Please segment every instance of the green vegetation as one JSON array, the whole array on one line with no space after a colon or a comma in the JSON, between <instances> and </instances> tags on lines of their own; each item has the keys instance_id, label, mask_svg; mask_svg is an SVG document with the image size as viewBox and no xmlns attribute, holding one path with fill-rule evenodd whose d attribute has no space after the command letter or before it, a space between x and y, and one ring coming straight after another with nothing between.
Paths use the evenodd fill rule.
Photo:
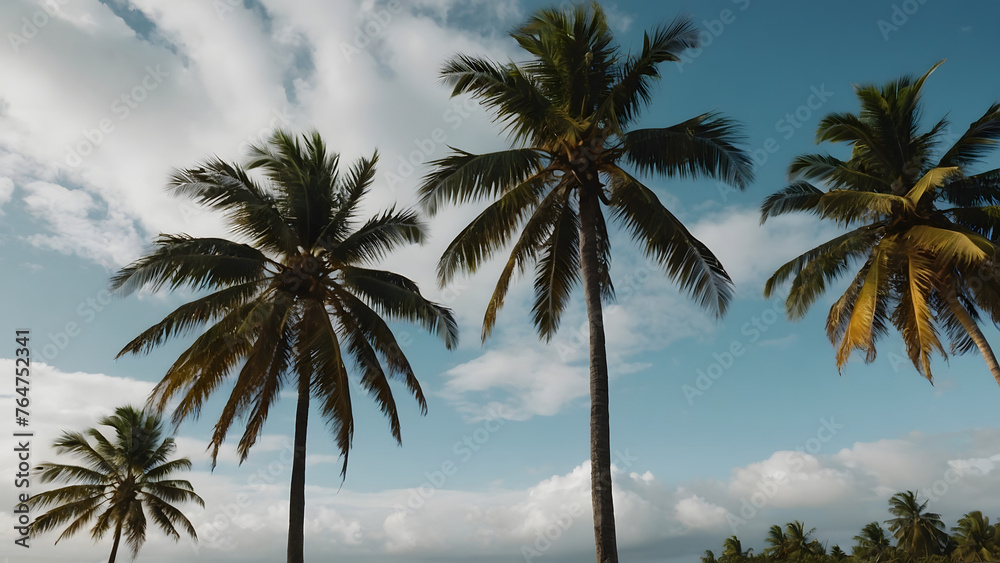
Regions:
<instances>
[{"instance_id":1,"label":"green vegetation","mask_svg":"<svg viewBox=\"0 0 1000 563\"><path fill-rule=\"evenodd\" d=\"M928 501L919 502L914 491L896 493L889 499L889 513L894 517L884 521L896 542L895 546L886 531L879 522L868 523L854 539L855 543L849 555L838 544L826 549L825 543L809 537L815 532L814 528L806 531L803 522L795 521L784 526L772 525L764 541L768 547L755 556L752 549L743 550L741 541L734 535L724 540L722 553L717 559L711 550L706 550L701 559L702 563L768 563L782 561L821 563L845 562L850 563L958 563L1000 561L1000 524L993 524L978 511L969 512L962 517L949 536L938 514L926 512Z\"/></svg>"}]
</instances>

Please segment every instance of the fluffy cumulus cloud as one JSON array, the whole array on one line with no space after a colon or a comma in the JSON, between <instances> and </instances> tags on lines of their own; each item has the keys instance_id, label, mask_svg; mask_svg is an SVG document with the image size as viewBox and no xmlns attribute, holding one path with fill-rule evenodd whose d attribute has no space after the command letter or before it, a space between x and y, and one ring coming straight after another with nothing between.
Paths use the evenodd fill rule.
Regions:
<instances>
[{"instance_id":1,"label":"fluffy cumulus cloud","mask_svg":"<svg viewBox=\"0 0 1000 563\"><path fill-rule=\"evenodd\" d=\"M27 212L49 228L48 232L26 236L27 240L38 247L81 256L111 269L129 261L139 255L144 243L136 231L134 222L123 212L110 206L103 210L93 196L82 190L72 190L56 184L38 181L24 185L24 202Z\"/></svg>"}]
</instances>

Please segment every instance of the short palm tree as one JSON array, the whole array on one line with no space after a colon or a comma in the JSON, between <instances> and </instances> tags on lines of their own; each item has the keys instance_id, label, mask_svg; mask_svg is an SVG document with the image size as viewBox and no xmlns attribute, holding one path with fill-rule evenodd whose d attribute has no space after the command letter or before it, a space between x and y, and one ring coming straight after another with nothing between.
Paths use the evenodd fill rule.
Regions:
<instances>
[{"instance_id":1,"label":"short palm tree","mask_svg":"<svg viewBox=\"0 0 1000 563\"><path fill-rule=\"evenodd\" d=\"M823 555L825 550L818 540L813 540L809 537L815 530L815 528L805 530L803 522L796 520L786 524L786 530L785 539L789 556L793 558L800 558L807 555Z\"/></svg>"},{"instance_id":2,"label":"short palm tree","mask_svg":"<svg viewBox=\"0 0 1000 563\"><path fill-rule=\"evenodd\" d=\"M470 94L491 110L510 135L511 149L481 155L459 150L435 162L420 190L424 209L433 214L444 205L481 200L493 201L446 249L437 268L442 286L460 272L473 273L507 244L514 243L483 318L483 340L491 333L513 277L533 267L535 296L531 317L540 336L547 341L555 334L573 289L582 283L589 325L592 496L598 562L617 561L612 495L608 376L602 303L614 297L610 273L611 249L604 209L629 231L644 252L661 265L669 276L713 314L722 315L731 299L731 281L717 258L666 209L652 190L624 168L628 164L641 174L716 177L742 189L752 178L752 162L736 144L740 138L735 123L712 112L664 128L630 129L650 99L660 63L679 60L679 53L698 44L698 30L683 17L646 35L641 50L624 54L615 43L603 11L596 3L565 10L541 10L510 34L530 57L525 63L501 63L460 54L445 63L441 74L454 96Z\"/></svg>"},{"instance_id":3,"label":"short palm tree","mask_svg":"<svg viewBox=\"0 0 1000 563\"><path fill-rule=\"evenodd\" d=\"M952 353L964 353L978 347L993 377L1000 385L1000 365L977 323L981 310L995 323L1000 322L1000 274L996 260L1000 221L1000 168L972 175L970 168L1000 141L1000 104L994 104L950 145L938 150L948 139L949 125L943 119L924 132L920 125L921 88L934 67L920 78L904 77L883 86L861 85L854 87L861 106L860 113L833 113L820 120L816 142L848 143L852 154L846 161L823 153L798 156L788 169L793 183L767 198L762 207L762 221L783 213L806 211L852 229L784 264L766 283L764 295L771 296L777 286L793 278L785 309L790 319L800 319L831 282L862 263L843 296L830 308L826 332L836 348L836 363L841 369L854 349L865 353L866 362L875 361L877 339L887 334L890 323L900 332L911 360L920 373L931 381L930 357L935 351L945 355L941 333L950 339Z\"/></svg>"},{"instance_id":4,"label":"short palm tree","mask_svg":"<svg viewBox=\"0 0 1000 563\"><path fill-rule=\"evenodd\" d=\"M180 538L179 529L197 540L197 534L190 521L174 504L181 502L191 502L205 506L188 481L173 478L176 473L191 469L191 462L186 458L170 459L176 448L174 439L165 435L163 423L159 417L130 406L117 408L113 415L101 419L98 425L110 427L114 433L108 437L95 427L79 432L66 431L53 443L57 454L75 457L82 465L43 463L34 469L42 482L65 482L74 484L32 495L26 504L36 508L53 507L34 519L30 529L33 536L69 524L55 542L73 535L95 521L90 533L95 542L112 531L113 541L109 563L114 563L123 535L134 559L146 540L147 521L151 521L175 541Z\"/></svg>"},{"instance_id":5,"label":"short palm tree","mask_svg":"<svg viewBox=\"0 0 1000 563\"><path fill-rule=\"evenodd\" d=\"M737 536L733 535L725 539L723 545L723 551L719 559L724 563L738 563L745 560L754 551L751 549L744 550L740 541Z\"/></svg>"},{"instance_id":6,"label":"short palm tree","mask_svg":"<svg viewBox=\"0 0 1000 563\"><path fill-rule=\"evenodd\" d=\"M996 533L996 526L990 526L989 517L984 517L980 511L973 511L966 514L957 522L957 526L952 528L957 544L956 554L961 562L976 562L995 561L1000 555L1000 547Z\"/></svg>"},{"instance_id":7,"label":"short palm tree","mask_svg":"<svg viewBox=\"0 0 1000 563\"><path fill-rule=\"evenodd\" d=\"M835 561L841 561L847 558L848 556L838 544L836 544L830 548L829 557Z\"/></svg>"},{"instance_id":8,"label":"short palm tree","mask_svg":"<svg viewBox=\"0 0 1000 563\"><path fill-rule=\"evenodd\" d=\"M246 167L214 159L174 174L169 184L174 194L189 197L223 215L242 242L218 238L195 238L185 235L161 235L152 251L114 276L112 286L126 293L145 287L154 290L186 287L209 293L183 305L127 344L118 355L145 353L166 340L209 325L179 357L152 392L151 403L162 410L175 398L174 424L199 414L205 400L227 380L235 381L210 440L213 462L235 420L245 420L245 429L236 449L243 462L261 433L270 409L286 385L296 390L296 401L287 562L302 563L305 496L306 432L312 399L330 428L343 460L341 476L345 477L354 429L348 365L355 365L361 384L389 420L391 435L401 444L400 422L389 379L400 380L426 413L426 402L413 370L384 318L417 322L441 337L450 350L457 342L457 326L450 310L424 299L414 282L398 274L368 267L400 244L421 242L425 235L415 212L388 210L361 223L358 208L374 179L377 156L360 159L345 176L340 173L338 156L329 152L318 132L298 138L279 129L265 143L253 146Z\"/></svg>"},{"instance_id":9,"label":"short palm tree","mask_svg":"<svg viewBox=\"0 0 1000 563\"><path fill-rule=\"evenodd\" d=\"M910 560L942 553L948 545L949 537L945 530L945 526L938 513L924 512L929 501L919 502L916 497L916 493L912 491L898 492L889 499L889 511L895 517L886 521L890 532L894 534L898 547Z\"/></svg>"},{"instance_id":10,"label":"short palm tree","mask_svg":"<svg viewBox=\"0 0 1000 563\"><path fill-rule=\"evenodd\" d=\"M768 534L765 540L768 546L763 553L775 561L785 560L789 558L792 552L791 547L791 543L780 525L773 525L768 529Z\"/></svg>"},{"instance_id":11,"label":"short palm tree","mask_svg":"<svg viewBox=\"0 0 1000 563\"><path fill-rule=\"evenodd\" d=\"M883 563L891 559L892 555L892 547L891 542L884 529L879 522L871 522L864 527L859 535L853 536L856 543L852 551L854 556L873 563Z\"/></svg>"}]
</instances>

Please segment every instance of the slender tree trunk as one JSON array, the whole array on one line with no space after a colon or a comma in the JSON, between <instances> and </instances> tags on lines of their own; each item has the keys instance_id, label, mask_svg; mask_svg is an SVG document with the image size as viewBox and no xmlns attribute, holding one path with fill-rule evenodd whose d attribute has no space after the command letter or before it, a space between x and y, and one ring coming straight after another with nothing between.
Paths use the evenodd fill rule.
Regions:
<instances>
[{"instance_id":1,"label":"slender tree trunk","mask_svg":"<svg viewBox=\"0 0 1000 563\"><path fill-rule=\"evenodd\" d=\"M989 370L996 381L1000 386L1000 366L990 346L978 325L959 301L957 297L953 291L947 291L945 297L950 308L978 348L986 363Z\"/></svg>"},{"instance_id":2,"label":"slender tree trunk","mask_svg":"<svg viewBox=\"0 0 1000 563\"><path fill-rule=\"evenodd\" d=\"M114 563L116 559L118 549L121 537L122 529L122 521L119 521L116 526L115 535L114 537L112 550L109 559L109 563Z\"/></svg>"},{"instance_id":3,"label":"slender tree trunk","mask_svg":"<svg viewBox=\"0 0 1000 563\"><path fill-rule=\"evenodd\" d=\"M601 212L597 190L602 188L594 179L580 187L580 253L582 276L589 326L590 393L591 401L591 469L593 512L597 563L617 563L618 559L612 491L609 401L609 378L600 288L599 253L597 234L597 214Z\"/></svg>"},{"instance_id":4,"label":"slender tree trunk","mask_svg":"<svg viewBox=\"0 0 1000 563\"><path fill-rule=\"evenodd\" d=\"M293 461L290 488L289 524L287 550L287 563L304 563L304 528L305 494L306 442L310 393L309 378L299 374L298 393L296 410Z\"/></svg>"}]
</instances>

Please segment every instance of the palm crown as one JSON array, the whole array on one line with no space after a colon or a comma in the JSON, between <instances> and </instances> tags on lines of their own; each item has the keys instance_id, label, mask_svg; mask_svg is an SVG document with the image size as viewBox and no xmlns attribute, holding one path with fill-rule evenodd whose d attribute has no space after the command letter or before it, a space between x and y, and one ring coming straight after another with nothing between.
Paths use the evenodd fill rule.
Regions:
<instances>
[{"instance_id":1,"label":"palm crown","mask_svg":"<svg viewBox=\"0 0 1000 563\"><path fill-rule=\"evenodd\" d=\"M123 534L134 558L146 540L147 518L174 540L181 538L178 529L196 539L197 534L190 521L173 504L188 501L204 506L202 499L196 494L188 481L172 478L175 473L191 469L191 462L186 458L170 459L176 448L174 438L166 437L161 418L128 406L118 408L112 416L102 418L98 424L112 428L113 434L109 437L94 427L78 433L66 431L53 443L57 453L73 456L81 461L82 465L42 463L35 469L42 482L73 482L78 483L32 495L28 502L31 506L42 508L49 506L53 508L35 519L31 526L32 535L39 534L69 524L55 542L73 535L95 521L90 533L96 541L113 529L114 539L110 561L114 561Z\"/></svg>"},{"instance_id":2,"label":"palm crown","mask_svg":"<svg viewBox=\"0 0 1000 563\"><path fill-rule=\"evenodd\" d=\"M661 263L669 275L710 310L721 315L730 300L731 282L716 257L661 204L655 193L621 166L628 163L641 173L717 177L743 188L752 178L751 161L738 147L737 124L715 113L707 113L669 127L628 130L651 99L653 81L659 78L658 63L677 60L680 52L697 44L697 29L684 18L646 34L641 52L624 56L616 45L600 6L578 6L573 13L543 9L511 35L533 57L529 62L501 64L460 54L446 63L441 75L453 88L453 95L471 94L496 114L516 148L484 155L460 151L437 161L420 190L424 207L433 214L444 203L460 203L487 198L496 200L447 247L438 267L440 281L445 284L459 271L473 272L511 239L517 238L486 312L482 337L489 336L513 275L536 262L534 320L540 334L547 339L554 334L573 287L580 282L580 225L587 201L602 201L647 253ZM614 292L609 274L610 244L603 215L597 212L594 225L602 295L609 299Z\"/></svg>"},{"instance_id":3,"label":"palm crown","mask_svg":"<svg viewBox=\"0 0 1000 563\"><path fill-rule=\"evenodd\" d=\"M942 331L950 340L952 353L964 353L978 346L996 380L1000 383L1000 367L976 323L981 310L1000 323L1000 284L995 274L1000 196L1000 169L969 176L969 170L1000 138L1000 105L994 104L943 152L936 149L945 141L949 126L943 119L924 132L920 125L920 93L924 82L937 65L920 78L905 77L882 86L860 85L854 88L862 108L858 114L833 113L819 123L816 140L850 144L851 156L846 160L823 154L797 156L788 171L795 182L767 198L762 207L762 221L783 213L806 211L853 229L807 252L782 266L767 282L764 295L770 296L780 284L793 278L785 307L790 318L800 319L831 282L846 273L856 260L864 263L841 298L831 307L827 321L827 334L836 347L837 368L844 366L853 350L864 352L868 363L876 358L876 341L887 333L890 323L900 331L912 363L930 381L930 357L933 352L946 353L940 338ZM829 192L817 187L814 182L828 186Z\"/></svg>"},{"instance_id":4,"label":"palm crown","mask_svg":"<svg viewBox=\"0 0 1000 563\"><path fill-rule=\"evenodd\" d=\"M153 392L152 402L162 409L176 394L181 396L172 418L176 423L198 414L205 399L238 367L237 380L211 438L213 460L237 416L249 418L237 452L245 459L283 385L295 379L320 401L320 410L334 431L346 467L354 427L347 368L349 357L361 369L361 386L371 394L390 421L392 436L400 440L400 425L387 376L399 378L426 411L426 401L412 369L383 317L419 322L442 337L449 349L457 343L457 326L450 311L423 298L414 282L395 273L363 267L403 243L421 242L424 237L423 226L413 211L388 210L360 224L357 217L359 205L374 178L377 155L359 160L344 179L338 175L338 156L329 154L317 132L301 140L278 130L266 145L254 146L246 168L216 160L174 174L170 184L172 191L225 214L235 232L248 242L174 235L161 235L151 253L118 272L112 286L128 293L144 286L152 290L185 286L212 292L182 306L129 343L120 353L143 353L173 336L213 323L173 364ZM266 184L250 176L248 169L262 171Z\"/></svg>"}]
</instances>

